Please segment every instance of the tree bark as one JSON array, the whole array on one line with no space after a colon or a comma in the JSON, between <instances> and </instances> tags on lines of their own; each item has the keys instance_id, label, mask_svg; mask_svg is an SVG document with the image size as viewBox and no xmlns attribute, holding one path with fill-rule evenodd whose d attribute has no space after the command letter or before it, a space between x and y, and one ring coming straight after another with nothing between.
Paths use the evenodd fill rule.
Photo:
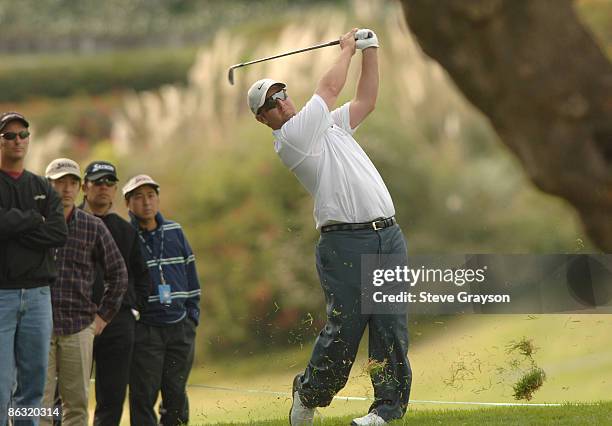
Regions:
<instances>
[{"instance_id":1,"label":"tree bark","mask_svg":"<svg viewBox=\"0 0 612 426\"><path fill-rule=\"evenodd\" d=\"M577 211L591 240L605 252L612 253L612 65L578 18L570 0L401 0L406 20L425 53L442 65L469 101L488 117L501 139L519 159L531 180L540 190L565 198Z\"/></svg>"}]
</instances>

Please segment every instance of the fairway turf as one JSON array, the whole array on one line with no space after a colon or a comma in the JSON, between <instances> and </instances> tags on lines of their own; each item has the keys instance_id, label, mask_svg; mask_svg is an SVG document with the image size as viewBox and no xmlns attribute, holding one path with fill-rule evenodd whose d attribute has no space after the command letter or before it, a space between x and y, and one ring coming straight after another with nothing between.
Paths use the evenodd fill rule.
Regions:
<instances>
[{"instance_id":1,"label":"fairway turf","mask_svg":"<svg viewBox=\"0 0 612 426\"><path fill-rule=\"evenodd\" d=\"M479 316L473 315L451 321L440 320L428 329L414 327L413 333L424 333L414 340L409 353L414 373L411 397L411 416L421 411L444 410L460 412L474 408L474 405L444 405L416 402L422 400L516 403L513 397L512 386L519 376L508 369L508 363L511 358L506 352L507 345L524 337L532 339L537 348L533 358L548 376L541 389L534 394L533 403L587 403L610 399L612 394L612 359L610 330L612 316L597 315L497 316ZM212 364L203 363L194 368L189 381L193 385L199 384L229 388L235 391L189 387L192 422L196 424L212 424L229 421L258 424L268 419L284 419L291 404L289 395L293 376L305 366L312 350L309 344L301 348L251 356L245 355ZM347 385L338 396L372 397L372 386L364 368L367 361L367 341L364 341ZM330 406L319 410L325 419L365 414L372 400L334 400ZM452 372L460 368L464 368L451 383ZM267 393L248 393L243 390L260 390ZM284 392L282 396L267 392Z\"/></svg>"},{"instance_id":2,"label":"fairway turf","mask_svg":"<svg viewBox=\"0 0 612 426\"><path fill-rule=\"evenodd\" d=\"M532 339L537 349L533 358L548 376L544 384L534 395L532 403L567 403L585 404L612 398L612 338L609 332L612 321L611 315L487 316L473 315L451 321L438 320L430 328L414 327L411 331L416 335L409 353L414 372L410 406L406 424L541 424L567 424L612 425L612 415L609 404L598 407L578 405L552 407L486 408L475 412L472 405L447 405L433 404L423 400L514 403L512 385L518 376L497 369L508 365L507 345L524 337ZM306 364L311 352L311 344L256 355L239 353L218 360L197 360L190 376L188 391L191 410L190 425L231 424L275 425L284 423L291 404L290 393L292 379ZM367 362L367 339L362 343L360 352L346 387L340 392L339 396L372 398L372 386L364 368ZM372 402L368 400L334 400L329 408L319 409L327 424L348 424L351 418L364 415ZM452 383L448 380L459 365L466 369ZM127 404L120 426L129 425ZM93 415L93 389L91 409Z\"/></svg>"},{"instance_id":3,"label":"fairway turf","mask_svg":"<svg viewBox=\"0 0 612 426\"><path fill-rule=\"evenodd\" d=\"M422 410L408 413L403 420L388 423L393 426L406 425L476 425L480 426L487 425L606 425L612 424L612 402L601 402L603 403L578 405L570 404L559 407L519 407L458 410ZM350 425L352 418L363 414L352 416L325 419L315 422L315 425L336 426L343 426ZM220 426L239 425L285 426L289 423L286 419L266 421L260 421L249 423L216 423Z\"/></svg>"}]
</instances>

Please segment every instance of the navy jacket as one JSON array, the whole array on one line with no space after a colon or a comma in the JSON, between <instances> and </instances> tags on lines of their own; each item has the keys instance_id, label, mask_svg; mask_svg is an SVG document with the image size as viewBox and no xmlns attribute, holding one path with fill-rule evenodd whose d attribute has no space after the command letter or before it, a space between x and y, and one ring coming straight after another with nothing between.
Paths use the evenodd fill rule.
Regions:
<instances>
[{"instance_id":1,"label":"navy jacket","mask_svg":"<svg viewBox=\"0 0 612 426\"><path fill-rule=\"evenodd\" d=\"M200 311L199 304L201 291L195 265L195 257L179 223L164 219L159 212L156 217L157 227L153 232L141 229L135 216L130 212L131 224L138 231L142 254L148 267L152 283L152 287L146 308L141 314L141 321L146 324L161 326L172 324L183 320L186 316L198 325ZM159 287L162 283L160 269L160 262L166 282L170 286L171 294L171 303L167 305L160 303ZM160 254L163 236L163 253Z\"/></svg>"}]
</instances>

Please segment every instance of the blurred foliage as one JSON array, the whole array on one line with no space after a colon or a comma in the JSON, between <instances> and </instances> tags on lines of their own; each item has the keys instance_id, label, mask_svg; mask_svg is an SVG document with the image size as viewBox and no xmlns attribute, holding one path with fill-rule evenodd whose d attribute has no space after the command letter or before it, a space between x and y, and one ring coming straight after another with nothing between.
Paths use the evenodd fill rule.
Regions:
<instances>
[{"instance_id":1,"label":"blurred foliage","mask_svg":"<svg viewBox=\"0 0 612 426\"><path fill-rule=\"evenodd\" d=\"M120 92L109 92L95 96L85 95L77 95L65 98L56 99L46 98L38 98L22 102L14 102L0 103L0 110L4 111L11 110L18 110L27 116L34 125L38 133L43 134L58 126L63 128L78 141L86 141L92 144L109 138L112 125L112 114L121 104L124 95Z\"/></svg>"},{"instance_id":2,"label":"blurred foliage","mask_svg":"<svg viewBox=\"0 0 612 426\"><path fill-rule=\"evenodd\" d=\"M575 3L578 14L588 28L608 53L608 57L612 57L612 0L576 0Z\"/></svg>"},{"instance_id":3,"label":"blurred foliage","mask_svg":"<svg viewBox=\"0 0 612 426\"><path fill-rule=\"evenodd\" d=\"M274 3L275 21L260 18L272 5L272 0L253 2L238 0L223 2L184 0L115 0L101 3L91 1L23 0L17 9L10 0L0 0L0 21L3 25L1 51L14 53L4 56L0 66L0 102L22 102L30 98L53 97L58 98L76 95L93 95L125 90L149 90L170 83L186 83L188 70L193 63L198 45L210 43L222 23L224 29L233 27L247 38L254 38L261 42L273 39L283 27L284 21L310 8L346 6L347 0L308 2L304 0L291 2L287 0ZM578 13L603 46L612 46L612 0L578 0L576 4ZM26 53L41 50L43 54ZM236 61L251 59L242 56ZM41 21L41 15L49 18Z\"/></svg>"},{"instance_id":4,"label":"blurred foliage","mask_svg":"<svg viewBox=\"0 0 612 426\"><path fill-rule=\"evenodd\" d=\"M112 49L122 49L143 46L178 46L206 41L221 27L225 28L247 22L251 16L261 16L273 12L277 14L286 11L297 11L307 8L318 7L322 4L342 5L348 2L341 0L262 0L258 1L240 0L217 1L211 0L51 0L0 0L0 21L2 25L2 37L1 52L48 51L73 51L88 52Z\"/></svg>"},{"instance_id":5,"label":"blurred foliage","mask_svg":"<svg viewBox=\"0 0 612 426\"><path fill-rule=\"evenodd\" d=\"M106 158L117 162L122 182L137 173L148 173L161 183L162 211L170 218L181 222L196 254L203 290L199 351L221 356L230 351L263 351L271 345L299 345L316 335L324 319L323 301L314 265L314 246L318 237L312 220L312 199L274 154L271 131L255 121L246 106L245 93L251 82L265 75L287 81L289 93L299 106L311 96L319 77L335 57L332 47L236 70L236 86L227 85L227 67L231 64L329 40L353 26L374 28L380 37L381 89L377 108L355 135L377 166L390 189L411 253L525 253L578 252L593 249L585 239L574 211L562 201L538 192L530 183L514 157L502 145L484 118L463 100L440 67L426 59L411 38L396 2L355 0L350 7L334 7L335 2L322 10L319 4L285 12L281 17L252 12L243 25L211 34L182 85L167 85L158 89L127 95L120 112L110 113L103 127L82 125L83 133L110 131L111 140L98 144L91 153L80 152L73 139L51 144L51 136L37 135L32 151L41 151L37 165L67 151L85 161ZM354 90L359 61L357 53L342 102L349 100ZM152 8L171 3L154 1ZM62 114L57 113L57 125L62 124ZM106 3L99 14L105 16Z\"/></svg>"},{"instance_id":6,"label":"blurred foliage","mask_svg":"<svg viewBox=\"0 0 612 426\"><path fill-rule=\"evenodd\" d=\"M7 53L0 64L0 103L22 102L31 98L51 97L58 98L76 95L93 95L116 91L153 89L165 84L185 83L188 71L193 63L198 46L209 43L217 30L235 27L246 36L263 40L282 29L284 16L294 16L309 8L324 8L347 4L346 0L326 1L285 0L277 1L267 0L255 2L240 0L221 2L185 0L113 0L105 2L92 1L22 0L18 6L9 0L0 0L0 21L3 26L0 52ZM275 21L262 19L270 10L274 11Z\"/></svg>"},{"instance_id":7,"label":"blurred foliage","mask_svg":"<svg viewBox=\"0 0 612 426\"><path fill-rule=\"evenodd\" d=\"M11 102L27 100L28 98L53 97L58 98L81 94L98 94L122 90L141 90L152 89L168 83L185 83L188 69L193 63L196 53L194 48L160 50L144 49L123 52L81 55L62 54L54 55L32 55L8 56L0 67L0 102Z\"/></svg>"}]
</instances>

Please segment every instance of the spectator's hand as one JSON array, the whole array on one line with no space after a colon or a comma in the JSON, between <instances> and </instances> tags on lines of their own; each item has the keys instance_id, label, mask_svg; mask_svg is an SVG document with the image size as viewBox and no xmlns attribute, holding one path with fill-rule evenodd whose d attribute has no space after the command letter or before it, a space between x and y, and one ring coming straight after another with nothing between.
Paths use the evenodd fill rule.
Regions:
<instances>
[{"instance_id":1,"label":"spectator's hand","mask_svg":"<svg viewBox=\"0 0 612 426\"><path fill-rule=\"evenodd\" d=\"M340 48L343 50L348 49L350 50L352 56L354 54L356 50L356 46L355 33L357 32L357 28L353 28L353 29L344 35L340 38Z\"/></svg>"},{"instance_id":2,"label":"spectator's hand","mask_svg":"<svg viewBox=\"0 0 612 426\"><path fill-rule=\"evenodd\" d=\"M355 33L356 43L356 48L362 50L372 47L379 48L378 40L376 35L373 30L367 29L360 29ZM369 37L368 39L368 35L372 35Z\"/></svg>"},{"instance_id":3,"label":"spectator's hand","mask_svg":"<svg viewBox=\"0 0 612 426\"><path fill-rule=\"evenodd\" d=\"M100 335L103 331L107 324L107 322L101 318L97 313L95 316L94 322L95 326L95 333L93 333L97 336Z\"/></svg>"}]
</instances>

